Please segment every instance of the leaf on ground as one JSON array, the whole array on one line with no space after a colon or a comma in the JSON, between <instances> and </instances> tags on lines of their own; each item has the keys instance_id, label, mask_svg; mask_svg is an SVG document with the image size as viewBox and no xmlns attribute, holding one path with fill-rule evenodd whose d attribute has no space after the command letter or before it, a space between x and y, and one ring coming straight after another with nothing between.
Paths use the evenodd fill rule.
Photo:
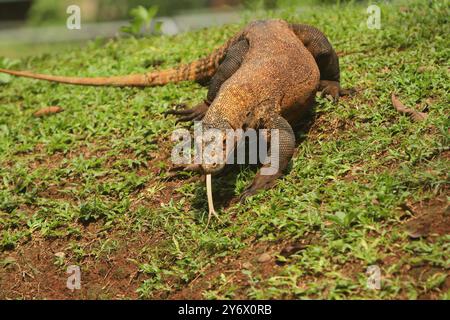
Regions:
<instances>
[{"instance_id":1,"label":"leaf on ground","mask_svg":"<svg viewBox=\"0 0 450 320\"><path fill-rule=\"evenodd\" d=\"M407 107L392 93L391 97L392 103L394 107L399 113L404 114L410 116L413 120L418 122L421 121L425 120L428 116L427 114L423 112L419 112L415 110L411 109Z\"/></svg>"},{"instance_id":2,"label":"leaf on ground","mask_svg":"<svg viewBox=\"0 0 450 320\"><path fill-rule=\"evenodd\" d=\"M42 117L47 116L58 113L63 111L63 109L61 107L57 106L51 106L49 107L45 107L37 111L33 114L35 118L36 117Z\"/></svg>"}]
</instances>

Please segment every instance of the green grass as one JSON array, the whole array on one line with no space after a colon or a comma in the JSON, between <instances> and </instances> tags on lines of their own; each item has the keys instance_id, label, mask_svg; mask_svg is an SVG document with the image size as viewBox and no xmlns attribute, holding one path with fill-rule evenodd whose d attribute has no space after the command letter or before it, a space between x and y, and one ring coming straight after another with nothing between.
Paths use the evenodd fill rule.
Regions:
<instances>
[{"instance_id":1,"label":"green grass","mask_svg":"<svg viewBox=\"0 0 450 320\"><path fill-rule=\"evenodd\" d=\"M415 1L406 3L382 4L382 30L369 30L366 26L365 6L355 4L307 8L298 14L287 5L279 12L260 12L258 18L278 17L315 25L325 33L340 54L342 86L358 88L357 94L334 105L327 100L318 98L317 119L299 148L289 173L271 190L256 195L245 205L234 204L219 210L223 223L215 221L205 231L207 207L204 183L190 179L169 181L165 178L170 164L170 136L176 119L164 117L161 113L177 103L193 104L203 99L207 90L192 82L147 89L75 87L23 79L10 78L0 85L0 245L0 286L5 297L20 298L4 281L14 272L5 267L15 261L20 265L27 258L18 254L36 246L44 250L55 246L66 255L48 262L63 279L67 265L80 264L84 275L89 275L100 262L118 257L138 270L134 289L118 296L105 289L96 298L135 297L135 288L140 298L167 298L178 297L276 299L283 298L368 299L424 298L448 299L449 235L443 234L412 240L404 230L405 219L411 219L417 204L429 203L439 198L448 201L449 65L450 58L448 1ZM3 59L3 66L62 75L101 76L145 72L153 60L163 59L162 69L198 58L223 42L242 26L234 25L170 37L158 37L90 42L85 48L60 53L36 55L22 60ZM254 174L254 169L238 168L236 181L229 175L215 179L214 188L217 200L222 193L238 196ZM427 107L429 116L426 121L418 123L396 112L389 101L392 91L407 105L420 110ZM378 264L382 273L381 290L367 289L366 268ZM60 105L65 111L54 116L38 119L32 117L34 110L51 105ZM303 249L287 257L280 254L281 249L292 243L303 243ZM269 253L273 259L266 263L257 262L262 253ZM86 281L82 290L88 290L92 283ZM51 297L50 293L40 291L40 297Z\"/></svg>"}]
</instances>

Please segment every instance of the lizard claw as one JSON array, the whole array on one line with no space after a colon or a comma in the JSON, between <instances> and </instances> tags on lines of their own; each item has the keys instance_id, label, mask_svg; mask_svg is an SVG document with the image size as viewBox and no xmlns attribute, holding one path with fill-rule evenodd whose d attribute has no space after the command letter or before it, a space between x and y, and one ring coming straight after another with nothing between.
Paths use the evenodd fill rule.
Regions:
<instances>
[{"instance_id":1,"label":"lizard claw","mask_svg":"<svg viewBox=\"0 0 450 320\"><path fill-rule=\"evenodd\" d=\"M239 199L239 202L244 205L248 198L249 198L255 194L256 194L257 191L251 188L252 187L247 187L241 195Z\"/></svg>"},{"instance_id":2,"label":"lizard claw","mask_svg":"<svg viewBox=\"0 0 450 320\"><path fill-rule=\"evenodd\" d=\"M195 172L199 172L201 169L201 165L197 164L188 164L190 165L182 166L178 166L172 167L168 170L171 172L176 171L182 171Z\"/></svg>"},{"instance_id":3,"label":"lizard claw","mask_svg":"<svg viewBox=\"0 0 450 320\"><path fill-rule=\"evenodd\" d=\"M168 179L172 179L180 176L181 174L181 172L198 172L196 173L202 172L201 166L197 164L189 164L191 165L183 166L177 166L173 167L168 170L169 171L166 176Z\"/></svg>"},{"instance_id":4,"label":"lizard claw","mask_svg":"<svg viewBox=\"0 0 450 320\"><path fill-rule=\"evenodd\" d=\"M199 104L193 108L189 109L174 110L170 110L163 113L166 115L171 115L182 116L175 123L193 121L198 121L202 120L207 111L210 105L206 102L204 102Z\"/></svg>"},{"instance_id":5,"label":"lizard claw","mask_svg":"<svg viewBox=\"0 0 450 320\"><path fill-rule=\"evenodd\" d=\"M339 91L340 96L350 96L356 93L356 90L354 88L350 88L348 89L340 89L340 93Z\"/></svg>"},{"instance_id":6,"label":"lizard claw","mask_svg":"<svg viewBox=\"0 0 450 320\"><path fill-rule=\"evenodd\" d=\"M332 102L337 103L339 100L340 95L339 90L339 88L335 86L328 86L324 88L323 89L321 93L321 97L329 97Z\"/></svg>"},{"instance_id":7,"label":"lizard claw","mask_svg":"<svg viewBox=\"0 0 450 320\"><path fill-rule=\"evenodd\" d=\"M258 174L253 181L243 192L240 197L239 203L244 204L248 198L256 194L261 190L265 190L273 186L276 180L280 175L281 174L271 175L260 175Z\"/></svg>"},{"instance_id":8,"label":"lizard claw","mask_svg":"<svg viewBox=\"0 0 450 320\"><path fill-rule=\"evenodd\" d=\"M353 89L343 89L340 87L340 83L336 81L332 81L322 80L320 83L321 97L329 97L334 103L338 102L340 97L342 96L346 96L354 94L356 91Z\"/></svg>"}]
</instances>

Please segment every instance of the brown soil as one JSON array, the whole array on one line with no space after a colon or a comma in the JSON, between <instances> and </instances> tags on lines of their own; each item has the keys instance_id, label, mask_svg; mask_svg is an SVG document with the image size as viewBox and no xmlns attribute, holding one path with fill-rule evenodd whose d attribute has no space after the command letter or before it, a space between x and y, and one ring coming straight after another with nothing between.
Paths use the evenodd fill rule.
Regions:
<instances>
[{"instance_id":1,"label":"brown soil","mask_svg":"<svg viewBox=\"0 0 450 320\"><path fill-rule=\"evenodd\" d=\"M183 299L191 300L192 299L204 299L202 293L206 290L214 289L221 274L226 275L228 281L240 286L240 288L234 292L234 299L248 299L246 292L250 285L248 276L242 272L248 270L264 279L268 278L275 273L280 267L276 262L275 256L279 253L284 244L276 244L272 245L265 243L255 243L244 249L237 257L225 257L212 266L205 270L203 275L196 278L192 281L183 289L173 293L167 298L176 300Z\"/></svg>"},{"instance_id":2,"label":"brown soil","mask_svg":"<svg viewBox=\"0 0 450 320\"><path fill-rule=\"evenodd\" d=\"M411 238L439 236L450 234L450 208L445 195L431 200L417 203L411 205L405 204L403 208L412 213L414 216L405 223L405 228Z\"/></svg>"},{"instance_id":3,"label":"brown soil","mask_svg":"<svg viewBox=\"0 0 450 320\"><path fill-rule=\"evenodd\" d=\"M150 237L146 232L135 235L122 235L118 232L107 237L118 241L117 250L95 257L87 257L79 261L73 256L64 257L64 266L56 265L57 258L55 254L67 252L68 242L61 240L54 240L34 239L10 252L5 252L1 260L10 262L5 266L0 267L0 299L111 299L138 298L136 291L141 282L137 264L129 259L139 257L140 251L143 247L155 245L162 239L162 235L154 235ZM81 268L81 289L72 291L67 288L66 283L70 274L66 274L67 266L76 265ZM82 246L93 246L100 240L94 235L89 242L83 242ZM95 227L89 226L86 231L90 236L96 233Z\"/></svg>"}]
</instances>

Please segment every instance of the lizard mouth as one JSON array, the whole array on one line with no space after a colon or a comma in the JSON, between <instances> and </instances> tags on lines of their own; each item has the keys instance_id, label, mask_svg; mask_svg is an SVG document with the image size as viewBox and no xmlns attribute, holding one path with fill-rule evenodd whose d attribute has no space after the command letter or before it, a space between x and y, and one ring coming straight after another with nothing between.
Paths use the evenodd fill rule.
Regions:
<instances>
[{"instance_id":1,"label":"lizard mouth","mask_svg":"<svg viewBox=\"0 0 450 320\"><path fill-rule=\"evenodd\" d=\"M202 168L204 172L204 173L213 175L217 174L223 170L225 166L225 163L213 163L209 164L202 164Z\"/></svg>"}]
</instances>

